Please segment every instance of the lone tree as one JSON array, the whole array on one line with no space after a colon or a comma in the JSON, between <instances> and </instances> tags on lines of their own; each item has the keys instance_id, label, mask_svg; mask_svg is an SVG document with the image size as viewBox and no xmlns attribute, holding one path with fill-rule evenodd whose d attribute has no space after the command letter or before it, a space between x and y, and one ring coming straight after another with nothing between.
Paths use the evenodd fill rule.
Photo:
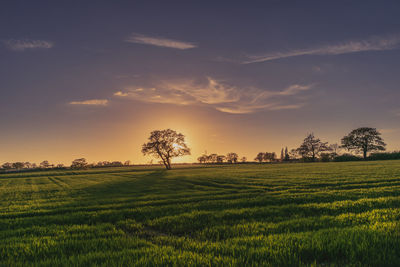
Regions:
<instances>
[{"instance_id":1,"label":"lone tree","mask_svg":"<svg viewBox=\"0 0 400 267\"><path fill-rule=\"evenodd\" d=\"M163 163L167 170L171 170L171 158L176 157L187 155L190 155L190 150L187 146L185 142L185 136L182 134L170 129L164 130L158 130L152 131L149 138L149 142L143 144L142 149L142 153L145 155L152 155L156 157L161 159Z\"/></svg>"},{"instance_id":2,"label":"lone tree","mask_svg":"<svg viewBox=\"0 0 400 267\"><path fill-rule=\"evenodd\" d=\"M318 156L321 152L328 151L330 151L330 149L327 142L322 142L319 138L315 138L313 132L306 137L301 145L297 150L302 157L305 158L311 158L312 161L315 161Z\"/></svg>"},{"instance_id":3,"label":"lone tree","mask_svg":"<svg viewBox=\"0 0 400 267\"><path fill-rule=\"evenodd\" d=\"M356 129L352 131L346 136L341 139L342 147L348 150L353 150L357 153L363 153L363 158L366 159L368 152L379 151L384 151L386 145L380 135L382 135L374 128L362 127Z\"/></svg>"}]
</instances>

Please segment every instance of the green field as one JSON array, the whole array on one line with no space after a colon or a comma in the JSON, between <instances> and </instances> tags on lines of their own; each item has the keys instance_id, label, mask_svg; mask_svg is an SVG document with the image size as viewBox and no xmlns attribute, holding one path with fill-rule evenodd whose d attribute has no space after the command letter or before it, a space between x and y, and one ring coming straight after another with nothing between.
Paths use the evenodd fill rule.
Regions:
<instances>
[{"instance_id":1,"label":"green field","mask_svg":"<svg viewBox=\"0 0 400 267\"><path fill-rule=\"evenodd\" d=\"M143 266L165 265L282 266L314 265L329 266L343 265L362 266L400 266L400 161L381 161L377 162L286 164L254 164L208 167L181 167L168 172L158 168L114 168L79 171L51 171L0 175L0 266L27 266L31 265L52 266L66 265Z\"/></svg>"}]
</instances>

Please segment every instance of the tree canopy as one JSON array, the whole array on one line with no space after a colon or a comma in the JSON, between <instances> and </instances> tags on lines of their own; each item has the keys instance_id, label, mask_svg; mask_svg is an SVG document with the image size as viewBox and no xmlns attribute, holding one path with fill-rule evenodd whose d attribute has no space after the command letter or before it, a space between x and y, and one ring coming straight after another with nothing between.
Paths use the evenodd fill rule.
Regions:
<instances>
[{"instance_id":1,"label":"tree canopy","mask_svg":"<svg viewBox=\"0 0 400 267\"><path fill-rule=\"evenodd\" d=\"M142 146L142 153L145 155L151 155L161 159L167 170L171 169L171 158L176 157L187 155L190 155L190 150L185 142L185 136L182 134L170 129L164 130L158 130L152 131L148 139L149 141Z\"/></svg>"},{"instance_id":2,"label":"tree canopy","mask_svg":"<svg viewBox=\"0 0 400 267\"><path fill-rule=\"evenodd\" d=\"M361 127L353 130L348 135L343 137L341 141L342 147L348 149L346 150L354 151L357 153L362 153L365 160L368 152L380 151L384 151L386 146L382 138L376 128L365 127Z\"/></svg>"}]
</instances>

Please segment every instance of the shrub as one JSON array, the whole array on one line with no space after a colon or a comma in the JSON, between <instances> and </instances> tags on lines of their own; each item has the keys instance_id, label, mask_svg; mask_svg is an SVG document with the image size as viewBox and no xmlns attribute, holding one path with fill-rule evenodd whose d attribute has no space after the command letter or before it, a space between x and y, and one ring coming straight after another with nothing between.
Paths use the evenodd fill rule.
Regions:
<instances>
[{"instance_id":1,"label":"shrub","mask_svg":"<svg viewBox=\"0 0 400 267\"><path fill-rule=\"evenodd\" d=\"M337 156L332 160L338 162L351 161L357 161L362 160L362 158L351 154L342 154L344 155Z\"/></svg>"},{"instance_id":2,"label":"shrub","mask_svg":"<svg viewBox=\"0 0 400 267\"><path fill-rule=\"evenodd\" d=\"M375 153L371 153L368 158L368 160L391 160L400 159L400 151L395 151L391 152Z\"/></svg>"},{"instance_id":3,"label":"shrub","mask_svg":"<svg viewBox=\"0 0 400 267\"><path fill-rule=\"evenodd\" d=\"M320 157L320 161L323 162L327 162L331 161L332 157L331 153L321 153Z\"/></svg>"}]
</instances>

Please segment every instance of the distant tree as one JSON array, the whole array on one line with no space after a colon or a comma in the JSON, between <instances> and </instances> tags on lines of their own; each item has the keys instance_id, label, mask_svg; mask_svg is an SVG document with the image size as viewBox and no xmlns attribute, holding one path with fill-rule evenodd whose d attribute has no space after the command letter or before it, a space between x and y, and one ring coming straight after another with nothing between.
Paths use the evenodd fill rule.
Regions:
<instances>
[{"instance_id":1,"label":"distant tree","mask_svg":"<svg viewBox=\"0 0 400 267\"><path fill-rule=\"evenodd\" d=\"M309 134L304 140L303 142L298 149L297 149L300 155L304 158L309 158L313 161L315 161L318 156L321 152L327 151L331 150L330 149L327 142L322 142L319 138L315 138L313 134Z\"/></svg>"},{"instance_id":2,"label":"distant tree","mask_svg":"<svg viewBox=\"0 0 400 267\"><path fill-rule=\"evenodd\" d=\"M218 155L214 153L207 156L207 162L210 163L217 163L218 157Z\"/></svg>"},{"instance_id":3,"label":"distant tree","mask_svg":"<svg viewBox=\"0 0 400 267\"><path fill-rule=\"evenodd\" d=\"M198 162L199 160L199 163L203 164L207 162L207 154L206 156L205 154L197 158Z\"/></svg>"},{"instance_id":4,"label":"distant tree","mask_svg":"<svg viewBox=\"0 0 400 267\"><path fill-rule=\"evenodd\" d=\"M29 162L24 162L24 168L31 169L32 168L32 164Z\"/></svg>"},{"instance_id":5,"label":"distant tree","mask_svg":"<svg viewBox=\"0 0 400 267\"><path fill-rule=\"evenodd\" d=\"M336 143L332 144L330 144L329 147L333 155L333 156L337 156L340 153L341 147Z\"/></svg>"},{"instance_id":6,"label":"distant tree","mask_svg":"<svg viewBox=\"0 0 400 267\"><path fill-rule=\"evenodd\" d=\"M217 159L217 163L223 163L226 159L227 158L223 155L218 155L216 161Z\"/></svg>"},{"instance_id":7,"label":"distant tree","mask_svg":"<svg viewBox=\"0 0 400 267\"><path fill-rule=\"evenodd\" d=\"M276 157L276 153L274 152L265 152L264 155L264 160L267 161L271 162L275 161Z\"/></svg>"},{"instance_id":8,"label":"distant tree","mask_svg":"<svg viewBox=\"0 0 400 267\"><path fill-rule=\"evenodd\" d=\"M142 153L145 155L152 155L156 157L161 159L163 163L167 170L171 170L171 160L173 157L177 157L186 155L190 155L190 150L187 146L184 135L175 131L170 129L164 130L158 130L152 131L148 139L149 141L142 146Z\"/></svg>"},{"instance_id":9,"label":"distant tree","mask_svg":"<svg viewBox=\"0 0 400 267\"><path fill-rule=\"evenodd\" d=\"M126 160L128 161L125 161L124 165L126 166L130 166L131 165L131 161L130 160Z\"/></svg>"},{"instance_id":10,"label":"distant tree","mask_svg":"<svg viewBox=\"0 0 400 267\"><path fill-rule=\"evenodd\" d=\"M56 168L61 169L65 167L64 164L57 164Z\"/></svg>"},{"instance_id":11,"label":"distant tree","mask_svg":"<svg viewBox=\"0 0 400 267\"><path fill-rule=\"evenodd\" d=\"M12 167L15 169L23 169L25 165L23 162L14 162L16 163L12 163Z\"/></svg>"},{"instance_id":12,"label":"distant tree","mask_svg":"<svg viewBox=\"0 0 400 267\"><path fill-rule=\"evenodd\" d=\"M46 160L42 162L41 162L39 166L41 168L48 168L52 165Z\"/></svg>"},{"instance_id":13,"label":"distant tree","mask_svg":"<svg viewBox=\"0 0 400 267\"><path fill-rule=\"evenodd\" d=\"M244 155L241 159L241 162L244 163L248 160L247 159Z\"/></svg>"},{"instance_id":14,"label":"distant tree","mask_svg":"<svg viewBox=\"0 0 400 267\"><path fill-rule=\"evenodd\" d=\"M284 161L285 159L284 153L284 149L282 147L281 152L281 156L280 157L281 161Z\"/></svg>"},{"instance_id":15,"label":"distant tree","mask_svg":"<svg viewBox=\"0 0 400 267\"><path fill-rule=\"evenodd\" d=\"M124 166L122 162L120 161L113 161L112 163L111 161L111 166L116 167L120 167Z\"/></svg>"},{"instance_id":16,"label":"distant tree","mask_svg":"<svg viewBox=\"0 0 400 267\"><path fill-rule=\"evenodd\" d=\"M350 151L352 150L358 153L362 153L365 160L367 157L367 153L369 152L384 151L386 146L381 136L380 137L381 133L376 130L376 128L362 127L356 129L352 131L346 136L341 139L342 147Z\"/></svg>"},{"instance_id":17,"label":"distant tree","mask_svg":"<svg viewBox=\"0 0 400 267\"><path fill-rule=\"evenodd\" d=\"M237 163L238 159L238 155L237 153L231 152L232 153L228 153L226 157L226 158L229 163Z\"/></svg>"},{"instance_id":18,"label":"distant tree","mask_svg":"<svg viewBox=\"0 0 400 267\"><path fill-rule=\"evenodd\" d=\"M8 163L4 163L2 166L3 169L12 169L13 168L12 163L6 162Z\"/></svg>"},{"instance_id":19,"label":"distant tree","mask_svg":"<svg viewBox=\"0 0 400 267\"><path fill-rule=\"evenodd\" d=\"M290 159L294 160L298 158L299 154L297 150L298 149L291 149L288 154L289 158Z\"/></svg>"},{"instance_id":20,"label":"distant tree","mask_svg":"<svg viewBox=\"0 0 400 267\"><path fill-rule=\"evenodd\" d=\"M88 163L87 162L85 158L79 158L81 159L76 159L72 162L71 167L73 169L82 169L87 168Z\"/></svg>"},{"instance_id":21,"label":"distant tree","mask_svg":"<svg viewBox=\"0 0 400 267\"><path fill-rule=\"evenodd\" d=\"M288 149L289 148L285 147L284 158L285 161L289 161L290 159L289 152L288 154Z\"/></svg>"},{"instance_id":22,"label":"distant tree","mask_svg":"<svg viewBox=\"0 0 400 267\"><path fill-rule=\"evenodd\" d=\"M260 164L264 159L264 153L263 152L259 152L255 158L254 160L258 161Z\"/></svg>"}]
</instances>

